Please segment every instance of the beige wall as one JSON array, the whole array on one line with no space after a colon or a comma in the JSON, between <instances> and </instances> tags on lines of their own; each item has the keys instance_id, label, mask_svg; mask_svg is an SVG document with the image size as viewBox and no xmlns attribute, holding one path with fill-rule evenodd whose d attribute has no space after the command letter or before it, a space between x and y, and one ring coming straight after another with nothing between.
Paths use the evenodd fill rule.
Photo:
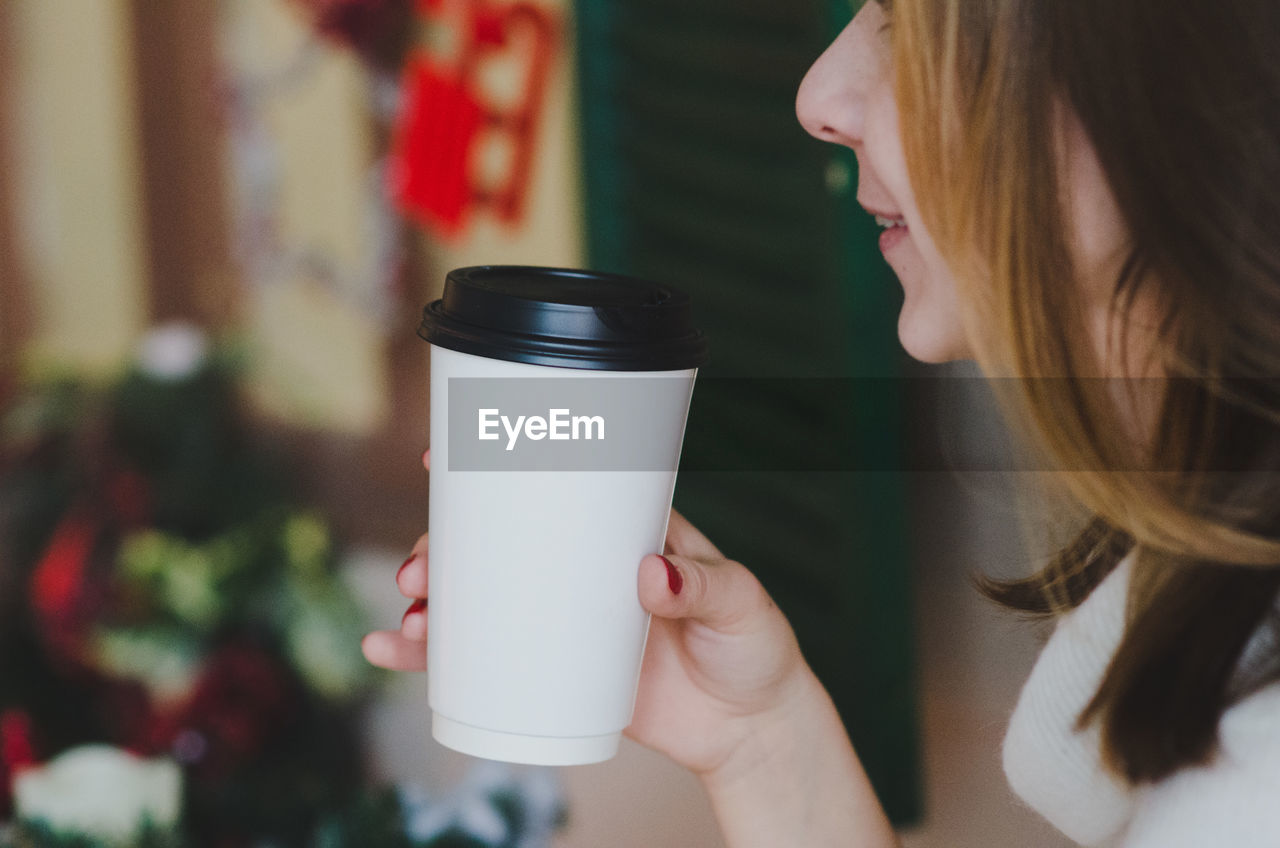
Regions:
<instances>
[{"instance_id":1,"label":"beige wall","mask_svg":"<svg viewBox=\"0 0 1280 848\"><path fill-rule=\"evenodd\" d=\"M30 0L12 4L8 10L13 67L10 151L15 161L4 163L13 175L20 262L29 275L33 336L24 364L31 373L74 372L100 377L113 373L129 350L146 314L144 242L128 6L127 0Z\"/></svg>"},{"instance_id":2,"label":"beige wall","mask_svg":"<svg viewBox=\"0 0 1280 848\"><path fill-rule=\"evenodd\" d=\"M279 160L280 238L285 245L314 248L332 259L334 267L353 276L372 261L367 219L369 167L380 151L373 149L368 72L347 53L326 47L300 85L268 103L267 124ZM334 430L365 434L378 428L388 411L385 327L348 305L377 298L377 291L334 292L301 274L264 285L250 284L249 339L256 354L255 393L264 408L281 417ZM419 234L430 279L409 281L425 302L439 296L447 269L472 264L532 264L577 266L583 262L573 80L570 31L564 28L547 98L523 221L511 226L482 211L473 217L471 228L461 239L447 242ZM233 0L226 8L226 53L229 63L248 74L264 74L280 68L305 40L305 30L295 10L280 2ZM520 88L520 61L487 61L481 79L485 92L499 102L512 100ZM563 13L568 5L560 0L543 5ZM501 174L500 160L484 170Z\"/></svg>"},{"instance_id":3,"label":"beige wall","mask_svg":"<svg viewBox=\"0 0 1280 848\"><path fill-rule=\"evenodd\" d=\"M221 45L224 61L237 83L266 91L251 115L262 122L253 141L253 156L261 157L268 177L255 187L275 194L271 232L280 260L264 270L251 264L244 267L245 335L251 355L253 394L264 411L290 422L358 435L376 430L389 410L385 331L376 315L360 307L377 297L376 282L366 273L374 246L368 232L369 176L375 157L368 74L354 54L315 42L297 6L277 0L232 0L222 6ZM322 274L290 260L303 252L319 258L331 274ZM249 197L236 195L231 209L244 213ZM285 69L296 70L291 83Z\"/></svg>"},{"instance_id":4,"label":"beige wall","mask_svg":"<svg viewBox=\"0 0 1280 848\"><path fill-rule=\"evenodd\" d=\"M67 371L106 376L121 366L148 320L146 242L137 104L132 52L131 8L127 0L24 0L11 5L14 74L11 161L22 264L31 272L33 340L26 357L35 371ZM374 302L386 294L370 290L369 177L376 156L369 73L348 51L322 45L293 85L263 100L261 113L275 173L277 241L285 251L308 251L330 262L338 286L299 269L261 279L251 275L240 284L244 337L252 354L254 393L265 410L290 421L355 434L374 432L388 413L386 358L388 322L351 305ZM469 264L508 263L574 266L583 261L569 31L565 28L544 112L524 221L510 227L481 212L464 239L447 244L424 237L429 279L411 282L424 301L438 296L446 269ZM221 5L220 51L235 80L265 79L281 72L310 36L297 7L282 0L229 0ZM511 99L521 68L518 63L497 61L484 68L484 88L499 99ZM563 12L566 2L546 3Z\"/></svg>"}]
</instances>

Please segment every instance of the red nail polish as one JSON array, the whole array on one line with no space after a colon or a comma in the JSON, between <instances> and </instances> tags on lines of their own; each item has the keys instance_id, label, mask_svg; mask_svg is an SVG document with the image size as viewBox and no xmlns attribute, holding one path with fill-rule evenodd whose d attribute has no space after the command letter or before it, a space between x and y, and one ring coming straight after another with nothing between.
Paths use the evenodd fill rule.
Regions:
<instances>
[{"instance_id":1,"label":"red nail polish","mask_svg":"<svg viewBox=\"0 0 1280 848\"><path fill-rule=\"evenodd\" d=\"M397 581L404 570L416 558L416 554L407 558L398 569L396 577Z\"/></svg>"},{"instance_id":2,"label":"red nail polish","mask_svg":"<svg viewBox=\"0 0 1280 848\"><path fill-rule=\"evenodd\" d=\"M673 594L678 595L681 591L683 587L683 578L676 566L668 559L664 556L660 556L667 568L669 588Z\"/></svg>"},{"instance_id":3,"label":"red nail polish","mask_svg":"<svg viewBox=\"0 0 1280 848\"><path fill-rule=\"evenodd\" d=\"M402 627L404 622L410 615L424 611L427 606L427 599L417 599L409 606L402 618Z\"/></svg>"}]
</instances>

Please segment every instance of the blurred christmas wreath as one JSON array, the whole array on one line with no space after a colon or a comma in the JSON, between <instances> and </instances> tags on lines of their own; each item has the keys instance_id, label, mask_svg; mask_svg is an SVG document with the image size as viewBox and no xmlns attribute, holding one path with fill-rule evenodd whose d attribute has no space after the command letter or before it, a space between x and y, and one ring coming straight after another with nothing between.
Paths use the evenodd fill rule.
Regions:
<instances>
[{"instance_id":1,"label":"blurred christmas wreath","mask_svg":"<svg viewBox=\"0 0 1280 848\"><path fill-rule=\"evenodd\" d=\"M295 506L282 471L252 445L238 413L233 362L190 327L168 327L147 336L135 367L105 390L67 381L35 386L5 413L0 438L0 820L13 819L0 844L62 848L101 846L529 846L562 815L555 795L493 780L466 798L433 805L405 789L368 787L360 731L361 715L377 681L358 651L364 616L337 569L338 553L322 518ZM461 812L478 801L494 813L478 832Z\"/></svg>"}]
</instances>

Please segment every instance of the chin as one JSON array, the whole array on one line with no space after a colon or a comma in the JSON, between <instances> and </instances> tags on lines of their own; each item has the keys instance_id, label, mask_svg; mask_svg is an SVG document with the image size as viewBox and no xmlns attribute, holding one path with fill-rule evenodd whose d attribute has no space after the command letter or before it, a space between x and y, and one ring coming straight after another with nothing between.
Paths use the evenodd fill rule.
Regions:
<instances>
[{"instance_id":1,"label":"chin","mask_svg":"<svg viewBox=\"0 0 1280 848\"><path fill-rule=\"evenodd\" d=\"M925 316L914 315L904 308L898 324L899 339L903 347L912 358L927 364L939 364L953 361L971 359L972 355L963 339L963 333L956 320L925 320Z\"/></svg>"}]
</instances>

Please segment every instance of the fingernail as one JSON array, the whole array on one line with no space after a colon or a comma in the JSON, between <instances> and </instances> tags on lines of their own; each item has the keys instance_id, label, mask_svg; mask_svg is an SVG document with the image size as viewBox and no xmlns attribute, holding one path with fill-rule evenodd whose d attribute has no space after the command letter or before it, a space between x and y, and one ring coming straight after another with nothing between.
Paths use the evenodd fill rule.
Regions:
<instances>
[{"instance_id":1,"label":"fingernail","mask_svg":"<svg viewBox=\"0 0 1280 848\"><path fill-rule=\"evenodd\" d=\"M408 557L402 564L399 568L397 572L396 579L398 581L400 576L407 566L408 567L416 558L416 554Z\"/></svg>"},{"instance_id":2,"label":"fingernail","mask_svg":"<svg viewBox=\"0 0 1280 848\"><path fill-rule=\"evenodd\" d=\"M672 593L677 595L681 592L683 585L683 578L674 564L664 556L660 556L664 563L667 569L669 587Z\"/></svg>"},{"instance_id":3,"label":"fingernail","mask_svg":"<svg viewBox=\"0 0 1280 848\"><path fill-rule=\"evenodd\" d=\"M402 626L409 616L414 614L423 612L427 606L427 599L417 599L409 606L402 618Z\"/></svg>"},{"instance_id":4,"label":"fingernail","mask_svg":"<svg viewBox=\"0 0 1280 848\"><path fill-rule=\"evenodd\" d=\"M426 449L428 450L424 451L421 457L421 461L425 464L427 460L430 449Z\"/></svg>"}]
</instances>

